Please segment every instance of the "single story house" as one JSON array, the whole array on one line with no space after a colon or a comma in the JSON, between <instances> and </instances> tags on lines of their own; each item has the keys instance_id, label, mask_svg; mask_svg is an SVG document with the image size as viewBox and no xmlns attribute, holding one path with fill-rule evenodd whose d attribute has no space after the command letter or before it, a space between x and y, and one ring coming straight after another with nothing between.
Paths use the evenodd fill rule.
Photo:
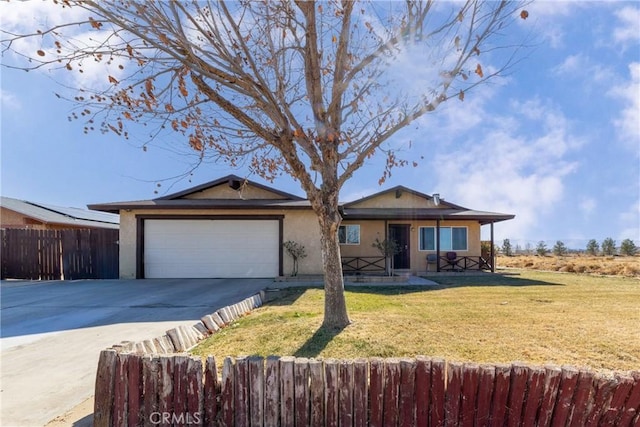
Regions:
<instances>
[{"instance_id":1,"label":"single story house","mask_svg":"<svg viewBox=\"0 0 640 427\"><path fill-rule=\"evenodd\" d=\"M21 200L2 196L0 200L0 228L48 230L97 228L104 229L119 229L119 216L111 213L100 212L77 208L63 207Z\"/></svg>"},{"instance_id":2,"label":"single story house","mask_svg":"<svg viewBox=\"0 0 640 427\"><path fill-rule=\"evenodd\" d=\"M174 194L150 200L88 205L90 209L120 214L120 278L175 278L274 277L286 275L292 271L293 261L283 248L283 242L293 241L304 246L307 256L299 261L299 274L323 274L318 222L308 200L234 175L230 175ZM394 239L400 251L393 258L393 270L415 274L431 268L436 270L459 269L493 269L491 257L481 251L480 231L481 225L490 224L493 237L493 223L511 219L515 215L470 210L402 186L398 186L340 206L344 219L339 232L344 273L379 273L385 271L385 259L373 245L376 240Z\"/></svg>"}]
</instances>

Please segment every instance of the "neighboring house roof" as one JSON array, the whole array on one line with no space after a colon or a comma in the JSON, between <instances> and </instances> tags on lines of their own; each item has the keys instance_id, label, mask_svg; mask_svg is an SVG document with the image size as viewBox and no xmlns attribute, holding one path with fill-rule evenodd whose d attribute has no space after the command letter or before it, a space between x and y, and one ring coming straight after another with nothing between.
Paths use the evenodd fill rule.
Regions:
<instances>
[{"instance_id":1,"label":"neighboring house roof","mask_svg":"<svg viewBox=\"0 0 640 427\"><path fill-rule=\"evenodd\" d=\"M88 210L77 208L62 207L20 200L3 196L0 199L0 206L20 214L34 219L45 224L72 225L78 227L94 227L115 229L119 229L119 216L109 213Z\"/></svg>"},{"instance_id":2,"label":"neighboring house roof","mask_svg":"<svg viewBox=\"0 0 640 427\"><path fill-rule=\"evenodd\" d=\"M264 209L311 209L310 202L303 198L232 175L227 176L174 194L150 200L119 202L89 205L89 208L109 212L118 212L122 210L145 209L249 209L253 208ZM403 186L397 186L341 205L341 210L345 220L373 219L445 219L476 220L483 224L513 219L515 215L473 210L440 199L438 203L430 196ZM375 207L370 204L377 198L388 197L390 193L399 199L404 194L408 194L421 201L422 207ZM261 198L242 198L242 188L253 187L265 192ZM211 197L206 193L217 187L228 190L219 198ZM229 188L236 191L229 193Z\"/></svg>"}]
</instances>

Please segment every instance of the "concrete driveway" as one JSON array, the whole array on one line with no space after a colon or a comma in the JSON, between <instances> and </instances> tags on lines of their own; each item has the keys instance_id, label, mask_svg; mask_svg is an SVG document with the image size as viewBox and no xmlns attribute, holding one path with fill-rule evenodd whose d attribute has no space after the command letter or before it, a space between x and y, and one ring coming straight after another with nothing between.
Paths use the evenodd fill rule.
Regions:
<instances>
[{"instance_id":1,"label":"concrete driveway","mask_svg":"<svg viewBox=\"0 0 640 427\"><path fill-rule=\"evenodd\" d=\"M138 340L155 337L176 326L194 324L202 316L252 295L270 285L273 281L265 279L174 279L148 280L96 280L29 282L3 281L1 285L1 334L0 397L1 403L0 426L41 426L92 396L99 351L123 340Z\"/></svg>"}]
</instances>

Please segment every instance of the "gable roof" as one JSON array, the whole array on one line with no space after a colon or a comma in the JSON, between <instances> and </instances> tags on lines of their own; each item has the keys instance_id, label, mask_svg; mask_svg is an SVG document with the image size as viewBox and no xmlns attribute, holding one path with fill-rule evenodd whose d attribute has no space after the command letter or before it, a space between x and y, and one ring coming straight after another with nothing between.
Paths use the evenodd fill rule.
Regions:
<instances>
[{"instance_id":1,"label":"gable roof","mask_svg":"<svg viewBox=\"0 0 640 427\"><path fill-rule=\"evenodd\" d=\"M165 196L150 200L122 202L89 205L89 208L109 212L117 212L121 210L146 209L152 210L163 209L186 209L195 210L218 209L311 209L310 202L303 198L233 175L228 175L216 180ZM392 220L427 219L431 220L444 219L473 220L484 224L512 219L515 215L472 210L440 199L437 207L433 201L433 197L404 186L396 186L392 188L340 205L340 210L345 220L386 219ZM189 197L219 186L227 185L237 191L245 184L273 194L279 198L232 199L222 198ZM406 193L432 202L424 207L373 207L360 204L378 197L383 197L390 193L400 197Z\"/></svg>"},{"instance_id":2,"label":"gable roof","mask_svg":"<svg viewBox=\"0 0 640 427\"><path fill-rule=\"evenodd\" d=\"M254 182L236 175L231 174L224 177L175 193L150 200L128 201L88 205L88 208L108 212L116 212L127 209L249 209L253 208L272 209L310 209L310 203L304 198ZM232 199L226 198L187 198L191 196L221 186L228 186L237 192L244 185L256 188L272 194L278 197L270 198L249 199L237 198Z\"/></svg>"},{"instance_id":3,"label":"gable roof","mask_svg":"<svg viewBox=\"0 0 640 427\"><path fill-rule=\"evenodd\" d=\"M231 174L224 177L175 193L155 199L153 200L173 200L183 198L190 195L207 190L211 188L226 184L237 190L243 185L249 185L278 195L285 199L300 201L305 200L298 196L263 185L238 176L233 174Z\"/></svg>"},{"instance_id":4,"label":"gable roof","mask_svg":"<svg viewBox=\"0 0 640 427\"><path fill-rule=\"evenodd\" d=\"M469 220L478 221L481 225L513 219L516 215L492 212L473 210L440 199L437 207L369 207L357 207L362 203L394 192L397 198L407 193L426 200L433 201L433 197L404 186L397 186L348 203L343 205L342 214L345 220L385 219L400 220Z\"/></svg>"},{"instance_id":5,"label":"gable roof","mask_svg":"<svg viewBox=\"0 0 640 427\"><path fill-rule=\"evenodd\" d=\"M6 197L0 197L0 206L23 215L34 219L45 224L49 224L72 225L78 227L94 227L115 229L119 229L119 216L114 214L69 207L60 207L52 205L32 202Z\"/></svg>"},{"instance_id":6,"label":"gable roof","mask_svg":"<svg viewBox=\"0 0 640 427\"><path fill-rule=\"evenodd\" d=\"M389 189L381 191L365 197L343 204L344 208L348 208L366 201L385 195L389 193L394 193L398 194L407 193L428 200L433 200L433 197L401 185L399 185ZM440 199L440 205L456 209L467 209L460 206L444 201L444 199Z\"/></svg>"}]
</instances>

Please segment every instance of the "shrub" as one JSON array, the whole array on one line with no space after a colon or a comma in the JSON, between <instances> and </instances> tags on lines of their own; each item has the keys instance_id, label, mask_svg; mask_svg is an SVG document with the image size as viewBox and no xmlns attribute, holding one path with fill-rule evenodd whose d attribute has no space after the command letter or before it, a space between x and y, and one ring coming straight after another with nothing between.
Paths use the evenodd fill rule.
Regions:
<instances>
[{"instance_id":1,"label":"shrub","mask_svg":"<svg viewBox=\"0 0 640 427\"><path fill-rule=\"evenodd\" d=\"M293 241L287 241L283 243L283 246L289 254L293 259L293 263L292 276L297 276L298 272L298 260L307 257L305 246Z\"/></svg>"},{"instance_id":2,"label":"shrub","mask_svg":"<svg viewBox=\"0 0 640 427\"><path fill-rule=\"evenodd\" d=\"M623 275L633 277L631 276L636 276L640 275L640 268L639 266L631 265L625 265L623 269Z\"/></svg>"},{"instance_id":3,"label":"shrub","mask_svg":"<svg viewBox=\"0 0 640 427\"><path fill-rule=\"evenodd\" d=\"M375 241L371 246L375 248L380 252L380 254L386 258L391 258L391 264L393 264L393 256L399 253L401 249L400 248L396 240L392 239L386 239L381 241L376 237ZM388 269L387 273L391 276L392 272L391 269Z\"/></svg>"},{"instance_id":4,"label":"shrub","mask_svg":"<svg viewBox=\"0 0 640 427\"><path fill-rule=\"evenodd\" d=\"M587 271L587 267L583 265L577 265L576 267L575 265L574 271L577 273L585 273Z\"/></svg>"}]
</instances>

